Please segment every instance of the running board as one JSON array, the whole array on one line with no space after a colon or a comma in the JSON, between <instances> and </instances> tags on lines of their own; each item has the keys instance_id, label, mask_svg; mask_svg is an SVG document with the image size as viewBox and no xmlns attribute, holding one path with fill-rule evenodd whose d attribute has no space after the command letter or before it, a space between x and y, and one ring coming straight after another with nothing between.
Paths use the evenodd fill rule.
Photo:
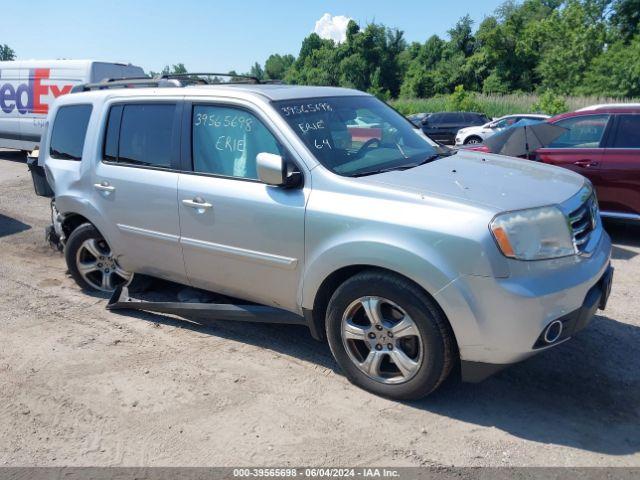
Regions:
<instances>
[{"instance_id":1,"label":"running board","mask_svg":"<svg viewBox=\"0 0 640 480\"><path fill-rule=\"evenodd\" d=\"M118 287L114 292L106 307L109 310L122 310L126 309L171 314L181 316L198 314L211 320L226 320L268 323L292 324L307 325L304 317L285 310L262 305L250 304L213 303L201 302L170 302L148 301L131 298L127 287Z\"/></svg>"}]
</instances>

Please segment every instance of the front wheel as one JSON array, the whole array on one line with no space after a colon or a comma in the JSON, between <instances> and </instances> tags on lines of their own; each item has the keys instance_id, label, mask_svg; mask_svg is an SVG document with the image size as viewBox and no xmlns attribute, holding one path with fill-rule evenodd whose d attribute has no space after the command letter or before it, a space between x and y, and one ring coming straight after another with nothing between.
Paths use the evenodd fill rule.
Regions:
<instances>
[{"instance_id":1,"label":"front wheel","mask_svg":"<svg viewBox=\"0 0 640 480\"><path fill-rule=\"evenodd\" d=\"M475 145L480 144L482 143L482 139L480 137L474 136L468 137L470 138L465 139L464 144L467 145Z\"/></svg>"},{"instance_id":2,"label":"front wheel","mask_svg":"<svg viewBox=\"0 0 640 480\"><path fill-rule=\"evenodd\" d=\"M96 228L88 223L76 228L70 235L65 245L65 258L69 271L76 282L82 289L92 291L113 292L118 286L125 285L131 282L133 274L122 269L112 254L110 247Z\"/></svg>"},{"instance_id":3,"label":"front wheel","mask_svg":"<svg viewBox=\"0 0 640 480\"><path fill-rule=\"evenodd\" d=\"M384 272L371 271L361 273L349 279L336 290L329 303L326 324L327 337L334 356L350 381L371 392L391 398L404 400L421 398L435 390L449 374L454 362L455 344L451 330L444 315L432 299L414 283L399 276Z\"/></svg>"}]
</instances>

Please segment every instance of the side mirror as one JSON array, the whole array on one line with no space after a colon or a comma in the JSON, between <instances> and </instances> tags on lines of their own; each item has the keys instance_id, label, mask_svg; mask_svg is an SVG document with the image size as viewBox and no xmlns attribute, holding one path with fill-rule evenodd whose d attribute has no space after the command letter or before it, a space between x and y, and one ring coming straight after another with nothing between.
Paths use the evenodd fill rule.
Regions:
<instances>
[{"instance_id":1,"label":"side mirror","mask_svg":"<svg viewBox=\"0 0 640 480\"><path fill-rule=\"evenodd\" d=\"M491 129L493 129L497 128L497 123L491 123L487 126Z\"/></svg>"},{"instance_id":2,"label":"side mirror","mask_svg":"<svg viewBox=\"0 0 640 480\"><path fill-rule=\"evenodd\" d=\"M293 168L291 164L285 161L282 156L265 152L260 152L256 158L258 179L267 185L278 186L286 188L293 188L299 186L302 181L302 174Z\"/></svg>"}]
</instances>

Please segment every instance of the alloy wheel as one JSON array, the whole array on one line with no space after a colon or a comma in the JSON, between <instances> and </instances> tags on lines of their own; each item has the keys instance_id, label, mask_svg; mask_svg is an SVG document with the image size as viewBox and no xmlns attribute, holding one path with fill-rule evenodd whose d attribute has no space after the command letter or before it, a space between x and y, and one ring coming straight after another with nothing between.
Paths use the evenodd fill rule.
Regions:
<instances>
[{"instance_id":1,"label":"alloy wheel","mask_svg":"<svg viewBox=\"0 0 640 480\"><path fill-rule=\"evenodd\" d=\"M390 384L404 383L412 378L421 367L424 356L424 346L417 325L404 309L386 298L375 296L366 296L358 299L349 305L342 316L341 333L343 344L350 359L365 375L381 383Z\"/></svg>"},{"instance_id":2,"label":"alloy wheel","mask_svg":"<svg viewBox=\"0 0 640 480\"><path fill-rule=\"evenodd\" d=\"M131 281L133 274L122 269L118 264L106 242L101 239L90 238L84 241L81 245L77 252L76 259L76 264L78 271L84 280L95 289L105 292L112 292L119 286L128 284Z\"/></svg>"}]
</instances>

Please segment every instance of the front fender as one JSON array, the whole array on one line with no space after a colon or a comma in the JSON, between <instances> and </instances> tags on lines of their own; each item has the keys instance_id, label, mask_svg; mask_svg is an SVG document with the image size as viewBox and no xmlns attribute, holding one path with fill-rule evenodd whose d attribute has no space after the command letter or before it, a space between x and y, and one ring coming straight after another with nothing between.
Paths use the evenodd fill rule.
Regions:
<instances>
[{"instance_id":1,"label":"front fender","mask_svg":"<svg viewBox=\"0 0 640 480\"><path fill-rule=\"evenodd\" d=\"M316 296L323 282L333 273L343 268L362 265L383 268L397 273L415 282L434 298L447 317L457 339L465 344L477 339L478 328L472 316L457 314L468 305L463 298L450 295L442 296L438 295L448 286L455 282L459 274L450 268L438 262L436 257L430 258L416 254L414 250L406 249L401 245L370 241L354 241L335 245L324 250L320 254L308 259L302 287L302 304L305 309L312 310Z\"/></svg>"},{"instance_id":2,"label":"front fender","mask_svg":"<svg viewBox=\"0 0 640 480\"><path fill-rule=\"evenodd\" d=\"M323 250L320 254L307 259L302 289L302 304L304 308L311 309L318 291L325 279L338 270L352 266L363 265L388 269L409 278L421 286L433 296L455 278L452 272L445 272L426 259L410 251L394 245L370 241L354 241L346 243L337 244Z\"/></svg>"}]
</instances>

